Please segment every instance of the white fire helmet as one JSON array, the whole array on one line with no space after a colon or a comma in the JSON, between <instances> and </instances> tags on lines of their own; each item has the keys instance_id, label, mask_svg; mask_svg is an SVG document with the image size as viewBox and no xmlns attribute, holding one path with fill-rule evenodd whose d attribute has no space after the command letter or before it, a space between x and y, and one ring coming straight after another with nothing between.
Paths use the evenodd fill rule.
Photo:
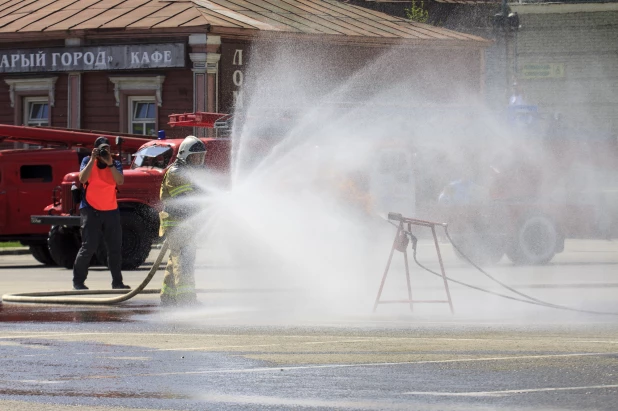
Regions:
<instances>
[{"instance_id":1,"label":"white fire helmet","mask_svg":"<svg viewBox=\"0 0 618 411\"><path fill-rule=\"evenodd\" d=\"M178 155L177 157L181 160L186 162L189 155L197 154L201 154L203 156L206 152L206 148L204 143L194 136L191 135L186 137L180 145Z\"/></svg>"}]
</instances>

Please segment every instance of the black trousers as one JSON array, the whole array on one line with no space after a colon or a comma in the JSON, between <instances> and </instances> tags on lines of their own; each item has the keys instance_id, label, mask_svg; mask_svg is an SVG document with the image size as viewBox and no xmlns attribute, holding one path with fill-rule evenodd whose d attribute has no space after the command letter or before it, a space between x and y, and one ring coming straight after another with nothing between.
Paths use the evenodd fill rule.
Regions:
<instances>
[{"instance_id":1,"label":"black trousers","mask_svg":"<svg viewBox=\"0 0 618 411\"><path fill-rule=\"evenodd\" d=\"M87 277L88 273L88 268L93 256L98 249L100 238L103 237L107 249L108 265L110 269L112 277L112 285L118 285L123 284L123 278L121 272L121 260L122 230L119 210L103 211L96 210L90 207L85 207L80 210L81 217L82 239L82 244L75 261L73 272L73 280L74 284L83 284Z\"/></svg>"}]
</instances>

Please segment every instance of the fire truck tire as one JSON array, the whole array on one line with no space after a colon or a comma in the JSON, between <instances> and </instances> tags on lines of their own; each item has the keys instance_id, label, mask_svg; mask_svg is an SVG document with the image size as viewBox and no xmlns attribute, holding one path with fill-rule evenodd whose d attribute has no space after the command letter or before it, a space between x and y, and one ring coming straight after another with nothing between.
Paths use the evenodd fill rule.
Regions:
<instances>
[{"instance_id":1,"label":"fire truck tire","mask_svg":"<svg viewBox=\"0 0 618 411\"><path fill-rule=\"evenodd\" d=\"M146 223L138 214L130 211L121 211L122 237L122 270L135 270L144 263L150 253L153 241L153 236L149 234L150 232ZM96 254L97 261L102 265L107 266L107 253L105 245L101 244Z\"/></svg>"},{"instance_id":2,"label":"fire truck tire","mask_svg":"<svg viewBox=\"0 0 618 411\"><path fill-rule=\"evenodd\" d=\"M559 241L559 234L553 221L546 216L540 214L529 216L524 219L517 229L513 240L507 250L507 256L513 263L521 265L542 265L548 263L556 254Z\"/></svg>"},{"instance_id":3,"label":"fire truck tire","mask_svg":"<svg viewBox=\"0 0 618 411\"><path fill-rule=\"evenodd\" d=\"M72 269L76 257L81 245L81 241L79 231L73 228L62 226L52 226L48 236L48 249L53 260L57 265L68 269Z\"/></svg>"},{"instance_id":4,"label":"fire truck tire","mask_svg":"<svg viewBox=\"0 0 618 411\"><path fill-rule=\"evenodd\" d=\"M121 212L122 228L123 233L122 236L122 268L125 270L132 270L136 269L145 262L151 250L153 241L153 237L147 223L137 213L131 212Z\"/></svg>"},{"instance_id":5,"label":"fire truck tire","mask_svg":"<svg viewBox=\"0 0 618 411\"><path fill-rule=\"evenodd\" d=\"M51 255L48 248L47 244L37 244L29 246L30 251L35 259L39 262L47 266L55 266L56 264Z\"/></svg>"}]
</instances>

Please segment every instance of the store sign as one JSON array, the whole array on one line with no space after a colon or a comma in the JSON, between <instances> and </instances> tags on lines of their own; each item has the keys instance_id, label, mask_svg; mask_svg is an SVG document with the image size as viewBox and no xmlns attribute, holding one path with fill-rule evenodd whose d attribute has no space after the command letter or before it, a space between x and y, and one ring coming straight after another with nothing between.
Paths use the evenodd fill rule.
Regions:
<instances>
[{"instance_id":1,"label":"store sign","mask_svg":"<svg viewBox=\"0 0 618 411\"><path fill-rule=\"evenodd\" d=\"M564 63L528 63L521 66L521 75L518 77L525 79L559 78L563 78L565 75Z\"/></svg>"},{"instance_id":2,"label":"store sign","mask_svg":"<svg viewBox=\"0 0 618 411\"><path fill-rule=\"evenodd\" d=\"M245 43L223 43L221 49L221 58L220 62L221 66L221 94L220 109L224 112L232 112L235 110L243 110L246 97L244 94L245 74L248 62L248 45Z\"/></svg>"},{"instance_id":3,"label":"store sign","mask_svg":"<svg viewBox=\"0 0 618 411\"><path fill-rule=\"evenodd\" d=\"M21 73L67 71L95 71L185 67L185 43L159 44L80 47L51 48L5 51L0 51L0 73Z\"/></svg>"}]
</instances>

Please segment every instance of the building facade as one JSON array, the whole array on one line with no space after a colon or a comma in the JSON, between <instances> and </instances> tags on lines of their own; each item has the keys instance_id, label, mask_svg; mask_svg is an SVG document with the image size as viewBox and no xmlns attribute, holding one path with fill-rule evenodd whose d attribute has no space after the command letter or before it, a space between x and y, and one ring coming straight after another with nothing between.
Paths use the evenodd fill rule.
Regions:
<instances>
[{"instance_id":1,"label":"building facade","mask_svg":"<svg viewBox=\"0 0 618 411\"><path fill-rule=\"evenodd\" d=\"M543 117L553 117L562 124L562 129L575 136L615 138L618 134L618 2L614 0L599 1L591 0L565 0L558 2L533 0L507 1L507 13L517 13L520 27L497 27L495 15L501 13L505 4L498 0L429 0L424 3L428 13L428 23L489 39L493 42L486 50L485 99L490 108L506 107L514 91L512 86L517 82L517 89L526 105L536 106ZM413 5L413 1L367 0L351 0L356 4L404 17L406 9Z\"/></svg>"},{"instance_id":2,"label":"building facade","mask_svg":"<svg viewBox=\"0 0 618 411\"><path fill-rule=\"evenodd\" d=\"M514 65L517 71L516 75L528 104L538 105L540 111L548 115L558 115L565 128L574 136L585 138L618 138L618 2L566 2L562 3L546 3L512 4L511 8L520 15L521 27L516 38L516 49Z\"/></svg>"},{"instance_id":3,"label":"building facade","mask_svg":"<svg viewBox=\"0 0 618 411\"><path fill-rule=\"evenodd\" d=\"M389 48L401 48L401 64L398 71L405 74L436 73L449 81L438 82L431 95L445 101L448 86L454 84L481 94L486 41L480 38L430 26L409 23L405 20L342 3L319 2L311 8L300 1L278 6L254 6L255 11L230 6L241 1L170 1L148 0L139 2L120 0L102 5L89 1L68 2L23 0L4 3L0 8L0 123L21 125L34 125L153 135L162 129L172 136L179 136L187 131L168 128L167 122L169 114L195 111L232 112L241 100L253 43L258 39L275 44L283 42L298 44L300 54L317 48L334 50L332 61L321 62L344 77ZM454 59L462 62L456 71L450 63ZM197 135L204 135L205 130L194 130Z\"/></svg>"}]
</instances>

